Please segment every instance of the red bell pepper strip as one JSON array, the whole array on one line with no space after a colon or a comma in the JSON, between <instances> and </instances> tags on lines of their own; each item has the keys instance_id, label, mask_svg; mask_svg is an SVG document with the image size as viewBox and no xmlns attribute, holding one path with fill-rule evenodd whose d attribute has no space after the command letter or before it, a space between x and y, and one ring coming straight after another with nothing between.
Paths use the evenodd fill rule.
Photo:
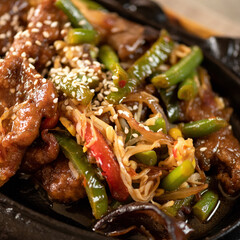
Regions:
<instances>
[{"instance_id":1,"label":"red bell pepper strip","mask_svg":"<svg viewBox=\"0 0 240 240\"><path fill-rule=\"evenodd\" d=\"M118 200L119 201L124 201L128 198L129 194L127 189L122 180L120 174L120 168L118 163L111 149L104 138L102 134L95 128L95 132L93 134L91 124L87 123L85 135L85 140L86 144L88 147L88 151L93 155L96 160L97 164L99 165L102 170L102 173L106 180L109 186L110 191L114 199ZM92 143L91 142L93 138L93 135L95 139L97 140Z\"/></svg>"}]
</instances>

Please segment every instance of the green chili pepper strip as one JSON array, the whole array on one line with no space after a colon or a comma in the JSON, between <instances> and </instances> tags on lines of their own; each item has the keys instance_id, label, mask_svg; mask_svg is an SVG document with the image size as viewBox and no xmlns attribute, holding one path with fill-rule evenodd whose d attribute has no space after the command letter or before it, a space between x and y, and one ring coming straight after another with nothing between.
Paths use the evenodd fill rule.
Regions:
<instances>
[{"instance_id":1,"label":"green chili pepper strip","mask_svg":"<svg viewBox=\"0 0 240 240\"><path fill-rule=\"evenodd\" d=\"M224 119L217 117L215 118L213 118L205 119L193 122L182 124L179 125L180 128L184 136L185 137L194 138L198 137L202 137L208 135L221 129L222 128L227 126L228 124Z\"/></svg>"},{"instance_id":2,"label":"green chili pepper strip","mask_svg":"<svg viewBox=\"0 0 240 240\"><path fill-rule=\"evenodd\" d=\"M173 123L179 120L180 118L180 107L177 98L177 89L173 88L175 89L159 89L158 91L163 102L164 102L166 109L167 114L170 122Z\"/></svg>"},{"instance_id":3,"label":"green chili pepper strip","mask_svg":"<svg viewBox=\"0 0 240 240\"><path fill-rule=\"evenodd\" d=\"M125 97L141 84L145 79L151 75L156 71L158 66L163 63L167 60L173 48L173 42L167 32L163 30L159 38L146 53L135 62L127 71L129 76L127 83L122 84L122 88L119 88L117 92L113 92L107 97L108 101L113 103L117 103L121 102L124 97Z\"/></svg>"},{"instance_id":4,"label":"green chili pepper strip","mask_svg":"<svg viewBox=\"0 0 240 240\"><path fill-rule=\"evenodd\" d=\"M55 3L56 6L66 14L72 24L73 27L78 28L82 27L82 28L86 29L93 30L93 28L92 26L86 19L79 10L71 1L72 0L57 0Z\"/></svg>"},{"instance_id":5,"label":"green chili pepper strip","mask_svg":"<svg viewBox=\"0 0 240 240\"><path fill-rule=\"evenodd\" d=\"M164 190L171 191L175 190L191 176L194 172L194 168L192 162L188 160L185 160L181 165L176 168L165 177L161 182L161 186Z\"/></svg>"},{"instance_id":6,"label":"green chili pepper strip","mask_svg":"<svg viewBox=\"0 0 240 240\"><path fill-rule=\"evenodd\" d=\"M156 76L152 79L152 82L156 87L161 88L166 88L174 85L182 81L187 78L190 74L201 62L203 58L203 55L201 49L197 46L193 46L191 49L191 53L187 55L187 56L183 58L176 64L164 73Z\"/></svg>"},{"instance_id":7,"label":"green chili pepper strip","mask_svg":"<svg viewBox=\"0 0 240 240\"><path fill-rule=\"evenodd\" d=\"M177 200L175 201L173 206L165 208L164 210L167 214L172 216L175 217L178 213L181 208L185 206L185 207L190 206L191 203L194 197L195 196L190 196L183 199L179 200Z\"/></svg>"},{"instance_id":8,"label":"green chili pepper strip","mask_svg":"<svg viewBox=\"0 0 240 240\"><path fill-rule=\"evenodd\" d=\"M81 146L76 143L73 139L64 134L54 132L54 136L55 136L64 154L73 164L76 168L79 173L83 176L86 181L86 185L85 187L86 191L92 210L94 216L97 219L101 218L107 211L108 205L108 199L105 188L103 184L99 179L94 169L88 161L85 155Z\"/></svg>"},{"instance_id":9,"label":"green chili pepper strip","mask_svg":"<svg viewBox=\"0 0 240 240\"><path fill-rule=\"evenodd\" d=\"M118 87L121 87L121 83L122 81L126 82L128 78L128 74L127 73L121 66L119 62L119 59L117 55L113 49L109 46L107 45L105 45L101 47L99 51L99 57L100 61L104 64L107 69L112 71L113 75L113 80L114 84Z\"/></svg>"},{"instance_id":10,"label":"green chili pepper strip","mask_svg":"<svg viewBox=\"0 0 240 240\"><path fill-rule=\"evenodd\" d=\"M100 60L105 66L108 70L113 70L116 63L119 63L119 59L117 55L113 49L109 46L108 45L104 45L100 47L99 52L99 58Z\"/></svg>"},{"instance_id":11,"label":"green chili pepper strip","mask_svg":"<svg viewBox=\"0 0 240 240\"><path fill-rule=\"evenodd\" d=\"M192 99L197 95L198 91L198 87L196 81L197 74L195 70L194 73L193 73L180 84L178 91L178 98L182 100L188 101Z\"/></svg>"},{"instance_id":12,"label":"green chili pepper strip","mask_svg":"<svg viewBox=\"0 0 240 240\"><path fill-rule=\"evenodd\" d=\"M215 208L218 201L218 195L212 191L208 191L204 193L201 198L193 207L193 211L194 215L198 217L201 221L205 221L209 217L211 213L214 209Z\"/></svg>"},{"instance_id":13,"label":"green chili pepper strip","mask_svg":"<svg viewBox=\"0 0 240 240\"><path fill-rule=\"evenodd\" d=\"M94 1L88 0L79 0L84 3L88 9L95 10L103 11L107 12L107 9L106 9L101 5L98 3Z\"/></svg>"},{"instance_id":14,"label":"green chili pepper strip","mask_svg":"<svg viewBox=\"0 0 240 240\"><path fill-rule=\"evenodd\" d=\"M80 44L84 43L97 44L99 40L99 33L94 30L85 29L81 28L77 28L73 29L68 30L67 41L69 44Z\"/></svg>"},{"instance_id":15,"label":"green chili pepper strip","mask_svg":"<svg viewBox=\"0 0 240 240\"><path fill-rule=\"evenodd\" d=\"M149 166L153 166L156 165L157 161L157 155L155 151L153 150L149 151L147 151L139 153L138 153L134 155L138 161L144 164Z\"/></svg>"},{"instance_id":16,"label":"green chili pepper strip","mask_svg":"<svg viewBox=\"0 0 240 240\"><path fill-rule=\"evenodd\" d=\"M73 98L82 103L80 104L86 105L91 102L92 99L94 95L95 94L90 91L89 87L82 83L80 77L79 77L76 79L69 79L68 76L63 77L61 76L62 77L58 79L53 81L54 84L58 90L60 90L68 96L68 97Z\"/></svg>"},{"instance_id":17,"label":"green chili pepper strip","mask_svg":"<svg viewBox=\"0 0 240 240\"><path fill-rule=\"evenodd\" d=\"M164 132L165 134L167 133L165 120L162 118L158 118L155 120L155 124L153 125L148 126L150 130L155 131L153 132L158 132L160 130Z\"/></svg>"}]
</instances>

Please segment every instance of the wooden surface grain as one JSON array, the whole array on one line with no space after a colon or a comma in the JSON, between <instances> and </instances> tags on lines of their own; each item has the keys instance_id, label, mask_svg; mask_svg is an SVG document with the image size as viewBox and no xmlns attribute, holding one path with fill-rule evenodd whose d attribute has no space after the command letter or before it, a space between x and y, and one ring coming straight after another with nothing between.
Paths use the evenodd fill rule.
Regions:
<instances>
[{"instance_id":1,"label":"wooden surface grain","mask_svg":"<svg viewBox=\"0 0 240 240\"><path fill-rule=\"evenodd\" d=\"M228 36L233 37L240 37L240 0L175 0L154 0L161 5L167 14L172 18L176 19L185 27L191 32L199 35L203 37L208 37L212 35Z\"/></svg>"}]
</instances>

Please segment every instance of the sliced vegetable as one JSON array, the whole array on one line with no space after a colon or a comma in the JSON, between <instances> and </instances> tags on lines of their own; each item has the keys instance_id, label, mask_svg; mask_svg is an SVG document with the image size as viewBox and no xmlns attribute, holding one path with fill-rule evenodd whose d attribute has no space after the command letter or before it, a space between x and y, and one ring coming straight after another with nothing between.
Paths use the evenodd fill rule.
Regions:
<instances>
[{"instance_id":1,"label":"sliced vegetable","mask_svg":"<svg viewBox=\"0 0 240 240\"><path fill-rule=\"evenodd\" d=\"M82 28L86 29L93 30L93 28L92 26L82 14L77 7L73 4L71 0L56 0L55 5L66 14L72 24L73 27L78 28L82 27Z\"/></svg>"},{"instance_id":2,"label":"sliced vegetable","mask_svg":"<svg viewBox=\"0 0 240 240\"><path fill-rule=\"evenodd\" d=\"M119 59L117 55L113 49L109 46L108 45L104 45L100 47L99 52L99 58L100 60L105 66L108 70L113 70L115 68L115 64L118 63L119 65Z\"/></svg>"},{"instance_id":3,"label":"sliced vegetable","mask_svg":"<svg viewBox=\"0 0 240 240\"><path fill-rule=\"evenodd\" d=\"M175 201L173 206L165 208L164 207L164 212L174 217L178 214L179 210L181 210L182 207L185 207L190 206L190 205L192 201L194 196L189 196L184 199L178 200Z\"/></svg>"},{"instance_id":4,"label":"sliced vegetable","mask_svg":"<svg viewBox=\"0 0 240 240\"><path fill-rule=\"evenodd\" d=\"M166 128L166 124L164 119L162 118L158 118L155 120L155 124L153 125L148 126L150 130L155 131L153 132L158 132L160 130L164 132L165 134L167 133Z\"/></svg>"},{"instance_id":5,"label":"sliced vegetable","mask_svg":"<svg viewBox=\"0 0 240 240\"><path fill-rule=\"evenodd\" d=\"M134 155L138 161L144 164L149 166L153 166L156 165L157 161L157 155L155 151L153 150L149 151L147 151L139 153L138 153Z\"/></svg>"},{"instance_id":6,"label":"sliced vegetable","mask_svg":"<svg viewBox=\"0 0 240 240\"><path fill-rule=\"evenodd\" d=\"M195 70L194 73L193 73L180 84L178 91L178 98L182 100L188 101L192 99L197 95L198 91L198 87L196 81L197 74Z\"/></svg>"},{"instance_id":7,"label":"sliced vegetable","mask_svg":"<svg viewBox=\"0 0 240 240\"><path fill-rule=\"evenodd\" d=\"M93 215L98 219L105 215L107 211L108 205L108 199L105 188L103 184L98 177L94 169L88 161L86 156L83 152L82 147L75 142L72 138L63 133L54 132L54 136L55 136L64 154L73 164L79 173L84 177L85 181L85 187L86 191L90 204L92 208Z\"/></svg>"},{"instance_id":8,"label":"sliced vegetable","mask_svg":"<svg viewBox=\"0 0 240 240\"><path fill-rule=\"evenodd\" d=\"M176 168L165 177L161 182L161 186L164 190L171 191L175 190L191 176L194 172L194 168L192 162L188 160L185 160L181 165Z\"/></svg>"},{"instance_id":9,"label":"sliced vegetable","mask_svg":"<svg viewBox=\"0 0 240 240\"><path fill-rule=\"evenodd\" d=\"M176 139L177 141L178 137L182 137L182 133L180 129L178 128L171 128L168 133L175 141Z\"/></svg>"},{"instance_id":10,"label":"sliced vegetable","mask_svg":"<svg viewBox=\"0 0 240 240\"><path fill-rule=\"evenodd\" d=\"M205 221L209 217L211 213L214 209L215 208L218 201L218 195L214 192L209 190L202 195L200 200L193 206L193 211L194 215L198 217L201 221Z\"/></svg>"},{"instance_id":11,"label":"sliced vegetable","mask_svg":"<svg viewBox=\"0 0 240 240\"><path fill-rule=\"evenodd\" d=\"M117 92L112 92L107 98L110 102L114 103L118 103L131 92L133 92L145 79L151 75L156 71L158 66L163 63L167 60L173 48L173 42L170 38L169 34L163 29L159 38L146 53L135 62L127 71L129 76L128 81L120 88L119 88Z\"/></svg>"},{"instance_id":12,"label":"sliced vegetable","mask_svg":"<svg viewBox=\"0 0 240 240\"><path fill-rule=\"evenodd\" d=\"M100 132L89 124L88 122L86 126L85 136L86 146L90 145L89 146L88 149L92 155L96 160L97 164L99 165L102 170L102 173L104 177L105 177L110 189L112 197L119 201L124 201L128 198L129 194L127 189L124 184L120 175L120 168L118 163L112 151L104 138ZM93 142L93 138L95 139Z\"/></svg>"},{"instance_id":13,"label":"sliced vegetable","mask_svg":"<svg viewBox=\"0 0 240 240\"><path fill-rule=\"evenodd\" d=\"M105 45L101 47L99 51L99 57L100 61L104 64L107 69L112 71L113 75L113 81L116 86L121 88L127 81L128 79L128 75L126 71L122 68L119 62L119 60L117 55L111 47L107 45Z\"/></svg>"},{"instance_id":14,"label":"sliced vegetable","mask_svg":"<svg viewBox=\"0 0 240 240\"><path fill-rule=\"evenodd\" d=\"M156 87L161 88L167 88L176 84L182 81L188 77L201 62L203 58L203 55L201 49L197 46L193 46L190 53L185 57L181 59L178 63L173 66L168 70L166 72L156 76L152 79L152 82Z\"/></svg>"},{"instance_id":15,"label":"sliced vegetable","mask_svg":"<svg viewBox=\"0 0 240 240\"><path fill-rule=\"evenodd\" d=\"M86 43L95 44L97 43L99 39L99 35L97 31L93 30L86 29L80 28L76 28L74 29L70 29L68 32L67 38L67 42L70 44L79 44Z\"/></svg>"},{"instance_id":16,"label":"sliced vegetable","mask_svg":"<svg viewBox=\"0 0 240 240\"><path fill-rule=\"evenodd\" d=\"M175 88L172 88L168 89L159 89L159 93L161 98L165 105L167 114L170 122L173 123L179 120L180 116L180 107L177 98L177 89Z\"/></svg>"},{"instance_id":17,"label":"sliced vegetable","mask_svg":"<svg viewBox=\"0 0 240 240\"><path fill-rule=\"evenodd\" d=\"M73 98L82 103L80 104L86 105L91 102L92 98L93 98L94 94L89 88L89 87L82 83L81 82L79 77L75 78L70 78L67 76L60 76L59 79L54 79L53 82L57 89L60 90L68 96L68 97Z\"/></svg>"},{"instance_id":18,"label":"sliced vegetable","mask_svg":"<svg viewBox=\"0 0 240 240\"><path fill-rule=\"evenodd\" d=\"M224 119L217 117L215 118L203 119L198 121L187 123L183 124L183 123L179 125L180 128L185 138L186 137L192 138L201 137L208 135L221 129L222 128L227 126L229 124Z\"/></svg>"}]
</instances>

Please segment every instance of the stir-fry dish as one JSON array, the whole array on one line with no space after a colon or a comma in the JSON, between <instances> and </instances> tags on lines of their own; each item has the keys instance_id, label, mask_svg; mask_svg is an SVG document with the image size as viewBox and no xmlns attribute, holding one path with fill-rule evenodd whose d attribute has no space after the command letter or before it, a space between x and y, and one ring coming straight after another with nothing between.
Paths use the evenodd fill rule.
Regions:
<instances>
[{"instance_id":1,"label":"stir-fry dish","mask_svg":"<svg viewBox=\"0 0 240 240\"><path fill-rule=\"evenodd\" d=\"M150 27L137 24L108 11L97 3L89 0L50 0L38 1L16 0L0 0L0 187L17 173L30 174L47 193L50 200L65 204L78 201L83 198L88 198L93 217L93 231L110 236L116 236L138 231L150 239L186 239L191 232L197 231L191 223L191 219L196 219L202 225L206 224L218 211L222 199L236 197L240 189L240 144L234 136L229 122L232 111L227 101L213 92L207 71L200 66L204 55L198 46L188 46L174 41L165 29L158 31Z\"/></svg>"}]
</instances>

